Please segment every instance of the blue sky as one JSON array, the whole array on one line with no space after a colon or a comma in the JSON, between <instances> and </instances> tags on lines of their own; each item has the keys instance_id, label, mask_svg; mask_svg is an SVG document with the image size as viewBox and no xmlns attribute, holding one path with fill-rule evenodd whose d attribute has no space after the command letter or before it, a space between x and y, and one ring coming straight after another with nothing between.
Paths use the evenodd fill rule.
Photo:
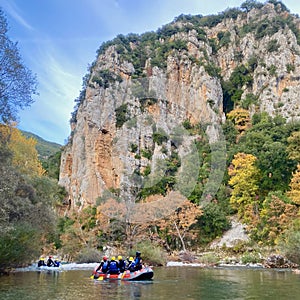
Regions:
<instances>
[{"instance_id":1,"label":"blue sky","mask_svg":"<svg viewBox=\"0 0 300 300\"><path fill-rule=\"evenodd\" d=\"M156 30L163 25L170 22L181 13L190 14L216 14L223 11L229 7L239 7L245 0L220 0L216 1L200 0L0 0L0 4L6 15L10 29L8 35L12 41L18 42L18 46L25 65L37 76L38 84L38 95L34 97L35 103L30 107L20 112L20 119L19 128L32 132L49 141L65 144L70 132L69 120L74 106L74 101L79 95L81 89L83 76L87 73L88 66L95 60L97 50L102 42L112 39L118 34L139 33ZM298 0L281 1L290 9L291 13L300 14L300 4Z\"/></svg>"}]
</instances>

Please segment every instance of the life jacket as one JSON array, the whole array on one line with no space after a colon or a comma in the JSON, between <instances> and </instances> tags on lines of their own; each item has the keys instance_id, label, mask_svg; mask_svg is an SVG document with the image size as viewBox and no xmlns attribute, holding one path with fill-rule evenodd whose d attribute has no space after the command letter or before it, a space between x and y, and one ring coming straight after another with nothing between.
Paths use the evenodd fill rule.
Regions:
<instances>
[{"instance_id":1,"label":"life jacket","mask_svg":"<svg viewBox=\"0 0 300 300\"><path fill-rule=\"evenodd\" d=\"M107 272L108 268L108 261L104 261L102 265L102 271L103 273Z\"/></svg>"},{"instance_id":2,"label":"life jacket","mask_svg":"<svg viewBox=\"0 0 300 300\"><path fill-rule=\"evenodd\" d=\"M120 272L124 272L126 265L125 260L119 260L119 266Z\"/></svg>"},{"instance_id":3,"label":"life jacket","mask_svg":"<svg viewBox=\"0 0 300 300\"><path fill-rule=\"evenodd\" d=\"M137 270L138 270L142 269L141 258L142 257L137 256L139 257L136 257L134 261L136 271Z\"/></svg>"},{"instance_id":4,"label":"life jacket","mask_svg":"<svg viewBox=\"0 0 300 300\"><path fill-rule=\"evenodd\" d=\"M134 272L136 270L135 266L135 262L133 261L129 264L128 269L130 272Z\"/></svg>"},{"instance_id":5,"label":"life jacket","mask_svg":"<svg viewBox=\"0 0 300 300\"><path fill-rule=\"evenodd\" d=\"M112 272L118 272L119 271L117 262L115 261L111 261L109 265L109 271Z\"/></svg>"}]
</instances>

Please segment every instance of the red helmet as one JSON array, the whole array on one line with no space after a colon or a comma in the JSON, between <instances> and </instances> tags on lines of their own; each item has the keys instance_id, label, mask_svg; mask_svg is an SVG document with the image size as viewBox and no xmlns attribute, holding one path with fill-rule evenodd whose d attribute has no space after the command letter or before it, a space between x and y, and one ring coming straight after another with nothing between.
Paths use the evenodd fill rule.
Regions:
<instances>
[{"instance_id":1,"label":"red helmet","mask_svg":"<svg viewBox=\"0 0 300 300\"><path fill-rule=\"evenodd\" d=\"M107 261L108 257L107 259L107 256L104 256L103 259L105 261Z\"/></svg>"}]
</instances>

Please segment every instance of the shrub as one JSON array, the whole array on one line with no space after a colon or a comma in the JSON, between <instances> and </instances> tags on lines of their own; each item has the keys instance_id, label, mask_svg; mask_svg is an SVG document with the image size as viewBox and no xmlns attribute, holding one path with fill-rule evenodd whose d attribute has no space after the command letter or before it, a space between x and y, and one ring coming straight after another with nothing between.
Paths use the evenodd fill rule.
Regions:
<instances>
[{"instance_id":1,"label":"shrub","mask_svg":"<svg viewBox=\"0 0 300 300\"><path fill-rule=\"evenodd\" d=\"M241 261L243 264L256 263L260 263L261 261L261 259L258 253L254 252L246 252L242 255L241 259Z\"/></svg>"},{"instance_id":2,"label":"shrub","mask_svg":"<svg viewBox=\"0 0 300 300\"><path fill-rule=\"evenodd\" d=\"M125 104L123 104L117 108L116 109L115 111L116 115L116 124L117 128L123 127L122 126L128 119L129 121L128 105L126 102Z\"/></svg>"},{"instance_id":3,"label":"shrub","mask_svg":"<svg viewBox=\"0 0 300 300\"><path fill-rule=\"evenodd\" d=\"M169 138L167 134L163 129L159 128L155 133L154 131L152 138L153 136L153 141L159 145L161 145L165 142L167 142Z\"/></svg>"},{"instance_id":4,"label":"shrub","mask_svg":"<svg viewBox=\"0 0 300 300\"><path fill-rule=\"evenodd\" d=\"M289 230L286 231L280 239L279 241L278 246L282 253L290 260L295 263L300 264L300 220L298 219L293 223Z\"/></svg>"},{"instance_id":5,"label":"shrub","mask_svg":"<svg viewBox=\"0 0 300 300\"><path fill-rule=\"evenodd\" d=\"M150 265L156 265L156 266L160 265L165 265L166 261L166 255L164 251L163 251L161 247L151 243L150 241L145 241L138 243L136 246L136 250L140 251L144 263ZM133 252L129 254L133 256L134 256L135 252Z\"/></svg>"},{"instance_id":6,"label":"shrub","mask_svg":"<svg viewBox=\"0 0 300 300\"><path fill-rule=\"evenodd\" d=\"M99 261L101 257L101 253L97 250L92 248L87 248L89 247L82 249L79 253L75 259L77 263L90 263L97 262Z\"/></svg>"},{"instance_id":7,"label":"shrub","mask_svg":"<svg viewBox=\"0 0 300 300\"><path fill-rule=\"evenodd\" d=\"M215 255L217 254L211 253L205 253L204 255L199 258L199 262L204 264L208 264L212 265L213 263L213 265L217 264L219 260L218 256Z\"/></svg>"}]
</instances>

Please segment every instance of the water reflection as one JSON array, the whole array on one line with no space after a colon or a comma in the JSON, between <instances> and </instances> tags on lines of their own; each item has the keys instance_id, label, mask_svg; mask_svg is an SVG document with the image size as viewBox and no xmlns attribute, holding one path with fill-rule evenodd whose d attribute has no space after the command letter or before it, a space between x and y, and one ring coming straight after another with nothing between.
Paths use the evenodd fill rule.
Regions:
<instances>
[{"instance_id":1,"label":"water reflection","mask_svg":"<svg viewBox=\"0 0 300 300\"><path fill-rule=\"evenodd\" d=\"M108 281L97 281L90 279L91 270L72 270L60 272L22 272L9 276L0 277L0 299L11 300L19 299L24 300L35 299L42 300L57 299L61 300L88 299L136 299L173 299L243 299L257 299L261 300L276 299L299 299L300 289L300 276L289 271L236 269L214 268L209 269L180 267L156 268L154 280L146 282Z\"/></svg>"},{"instance_id":2,"label":"water reflection","mask_svg":"<svg viewBox=\"0 0 300 300\"><path fill-rule=\"evenodd\" d=\"M103 280L105 281L96 281L95 280L94 285L98 286L100 294L105 295L106 300L107 299L134 299L132 300L138 299L142 299L142 289L144 289L146 285L150 285L153 284L153 281L144 281L140 282L128 281L119 281L117 280L113 281L109 281Z\"/></svg>"}]
</instances>

